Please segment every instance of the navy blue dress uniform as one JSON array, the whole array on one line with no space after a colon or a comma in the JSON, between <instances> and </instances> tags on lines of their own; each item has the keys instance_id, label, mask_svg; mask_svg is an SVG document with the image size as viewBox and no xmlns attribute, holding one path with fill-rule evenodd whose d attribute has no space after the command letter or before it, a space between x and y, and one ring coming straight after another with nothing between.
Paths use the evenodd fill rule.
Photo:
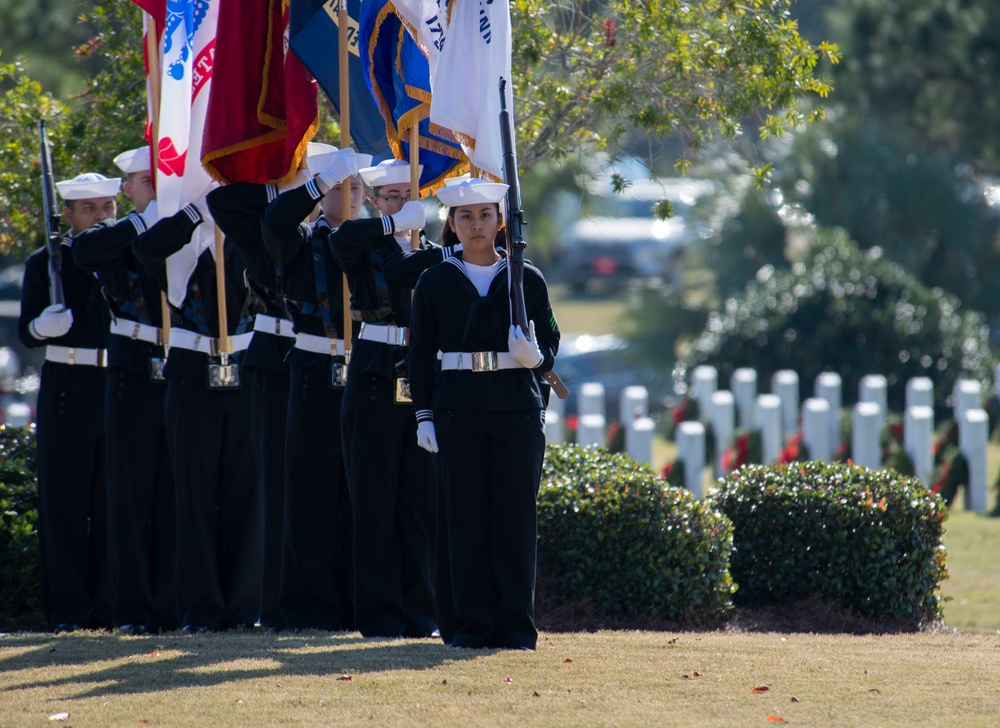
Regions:
<instances>
[{"instance_id":1,"label":"navy blue dress uniform","mask_svg":"<svg viewBox=\"0 0 1000 728\"><path fill-rule=\"evenodd\" d=\"M240 362L246 371L253 371L250 423L252 443L262 495L263 511L263 548L260 619L264 628L279 629L283 627L278 601L280 584L285 480L285 437L289 387L289 373L285 358L294 341L292 322L288 319L283 300L282 280L264 246L261 231L261 218L267 206L279 194L276 186L245 183L235 183L211 190L206 199L210 212L228 240L241 251L246 262L246 281L253 303L254 335Z\"/></svg>"},{"instance_id":2,"label":"navy blue dress uniform","mask_svg":"<svg viewBox=\"0 0 1000 728\"><path fill-rule=\"evenodd\" d=\"M305 185L282 193L265 211L263 226L265 243L274 262L284 273L288 307L297 338L286 359L290 369L291 387L287 414L285 519L280 606L287 627L295 629L345 630L354 628L353 587L353 522L342 448L340 412L344 390L338 370L344 366L342 272L327 245L331 227L323 216L312 225L304 222L323 195L314 179Z\"/></svg>"},{"instance_id":3,"label":"navy blue dress uniform","mask_svg":"<svg viewBox=\"0 0 1000 728\"><path fill-rule=\"evenodd\" d=\"M42 366L36 414L39 503L39 544L42 611L50 628L68 630L80 627L112 627L113 590L108 565L103 412L106 372L106 351L110 317L96 277L78 267L71 254L72 238L67 234L62 239L62 279L66 308L61 312L50 306L49 252L43 247L26 260L17 336L29 348L45 347L46 359ZM121 182L90 173L56 185L63 197L79 204L96 199L112 199L110 215L114 215L113 198Z\"/></svg>"},{"instance_id":4,"label":"navy blue dress uniform","mask_svg":"<svg viewBox=\"0 0 1000 728\"><path fill-rule=\"evenodd\" d=\"M433 635L437 630L433 592L436 482L430 455L415 445L416 423L412 406L401 387L407 376L406 356L411 290L387 282L382 269L386 259L403 251L393 234L395 228L392 216L379 219L346 221L329 237L333 253L346 273L351 294L351 315L360 325L354 339L342 409L343 443L354 516L355 617L358 630L365 636L418 637Z\"/></svg>"},{"instance_id":5,"label":"navy blue dress uniform","mask_svg":"<svg viewBox=\"0 0 1000 728\"><path fill-rule=\"evenodd\" d=\"M253 626L257 621L260 603L261 531L261 504L254 463L246 452L250 439L250 371L240 370L241 388L209 388L209 366L218 363L218 316L214 257L208 248L199 254L187 282L177 281L173 285L184 288L182 301L177 308L165 372L167 378L166 417L177 496L177 573L180 622L188 632ZM189 205L176 214L162 219L135 240L132 250L148 272L156 274L164 291L171 289L166 260L186 246L205 217L197 205ZM228 325L235 351L244 350L250 338L244 255L229 241L224 246L225 296ZM239 362L239 352L231 361Z\"/></svg>"},{"instance_id":6,"label":"navy blue dress uniform","mask_svg":"<svg viewBox=\"0 0 1000 728\"><path fill-rule=\"evenodd\" d=\"M108 343L108 369L104 408L109 526L109 559L115 591L114 626L135 631L177 629L175 496L164 412L166 384L163 374L162 316L158 282L139 264L132 252L132 242L148 228L145 218L135 211L116 223L104 220L75 238L72 252L77 265L98 277L112 314L111 333Z\"/></svg>"},{"instance_id":7,"label":"navy blue dress uniform","mask_svg":"<svg viewBox=\"0 0 1000 728\"><path fill-rule=\"evenodd\" d=\"M417 283L413 303L410 355L411 392L422 436L427 423L431 423L448 520L439 526L447 529L454 621L453 646L534 649L537 639L533 613L536 550L536 499L544 453L544 424L545 392L540 373L551 369L560 339L543 277L535 267L524 265L524 290L527 315L535 327L538 358L529 369L510 352L511 322L506 258L498 259L484 295L477 289L464 258L467 250L425 272ZM483 192L484 198L501 200L505 185L490 185L497 193ZM446 188L438 193L444 204L456 204Z\"/></svg>"}]
</instances>

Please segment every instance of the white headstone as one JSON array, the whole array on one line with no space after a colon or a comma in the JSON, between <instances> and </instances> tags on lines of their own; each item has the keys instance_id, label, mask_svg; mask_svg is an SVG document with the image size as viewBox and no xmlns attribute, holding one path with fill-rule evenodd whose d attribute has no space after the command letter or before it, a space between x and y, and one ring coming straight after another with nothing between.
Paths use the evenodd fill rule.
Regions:
<instances>
[{"instance_id":1,"label":"white headstone","mask_svg":"<svg viewBox=\"0 0 1000 728\"><path fill-rule=\"evenodd\" d=\"M715 441L715 458L713 464L713 475L716 479L725 475L723 460L726 449L732 444L735 427L735 405L732 393L726 390L722 390L714 393L711 398L709 414L709 420L711 424Z\"/></svg>"},{"instance_id":2,"label":"white headstone","mask_svg":"<svg viewBox=\"0 0 1000 728\"><path fill-rule=\"evenodd\" d=\"M932 407L928 406L913 406L906 409L904 420L904 450L913 462L916 476L925 486L931 487L933 479L933 437L934 415Z\"/></svg>"},{"instance_id":3,"label":"white headstone","mask_svg":"<svg viewBox=\"0 0 1000 728\"><path fill-rule=\"evenodd\" d=\"M876 402L860 402L854 407L853 418L852 445L852 459L854 463L871 469L880 469L882 464L880 438L882 418L882 409Z\"/></svg>"},{"instance_id":4,"label":"white headstone","mask_svg":"<svg viewBox=\"0 0 1000 728\"><path fill-rule=\"evenodd\" d=\"M928 377L913 377L907 381L905 405L906 409L913 407L934 407L933 381Z\"/></svg>"},{"instance_id":5,"label":"white headstone","mask_svg":"<svg viewBox=\"0 0 1000 728\"><path fill-rule=\"evenodd\" d=\"M550 398L547 409L550 412L554 412L558 414L561 420L565 420L565 400L559 398L553 394Z\"/></svg>"},{"instance_id":6,"label":"white headstone","mask_svg":"<svg viewBox=\"0 0 1000 728\"><path fill-rule=\"evenodd\" d=\"M647 388L640 385L633 385L622 388L619 403L619 421L625 428L631 428L636 420L647 417L649 412L648 408L649 396Z\"/></svg>"},{"instance_id":7,"label":"white headstone","mask_svg":"<svg viewBox=\"0 0 1000 728\"><path fill-rule=\"evenodd\" d=\"M782 416L782 430L786 437L798 431L799 427L799 378L797 372L786 369L776 371L772 377L772 393L780 397Z\"/></svg>"},{"instance_id":8,"label":"white headstone","mask_svg":"<svg viewBox=\"0 0 1000 728\"><path fill-rule=\"evenodd\" d=\"M27 426L31 421L31 408L27 403L21 402L13 402L6 407L6 424L10 426Z\"/></svg>"},{"instance_id":9,"label":"white headstone","mask_svg":"<svg viewBox=\"0 0 1000 728\"><path fill-rule=\"evenodd\" d=\"M626 430L626 451L629 457L635 461L652 465L653 457L653 443L655 428L655 424L653 420L647 417L643 417L634 421L633 425Z\"/></svg>"},{"instance_id":10,"label":"white headstone","mask_svg":"<svg viewBox=\"0 0 1000 728\"><path fill-rule=\"evenodd\" d=\"M962 423L964 413L971 409L977 409L981 407L981 387L978 381L967 379L959 379L956 383L954 393L954 418L956 422Z\"/></svg>"},{"instance_id":11,"label":"white headstone","mask_svg":"<svg viewBox=\"0 0 1000 728\"><path fill-rule=\"evenodd\" d=\"M606 414L605 403L605 391L602 384L593 382L588 382L581 385L578 395L578 414L581 418L586 415L599 415L603 418Z\"/></svg>"},{"instance_id":12,"label":"white headstone","mask_svg":"<svg viewBox=\"0 0 1000 728\"><path fill-rule=\"evenodd\" d=\"M595 414L588 414L579 416L577 434L577 443L583 447L594 446L606 447L606 422L603 415Z\"/></svg>"},{"instance_id":13,"label":"white headstone","mask_svg":"<svg viewBox=\"0 0 1000 728\"><path fill-rule=\"evenodd\" d=\"M859 384L859 402L869 402L877 404L880 408L879 435L885 425L885 421L888 410L887 405L887 381L885 376L876 374L877 375L867 375L862 378Z\"/></svg>"},{"instance_id":14,"label":"white headstone","mask_svg":"<svg viewBox=\"0 0 1000 728\"><path fill-rule=\"evenodd\" d=\"M832 449L830 442L829 416L830 406L826 400L819 398L807 398L803 404L802 410L803 436L803 442L807 449L809 459L827 462L831 461Z\"/></svg>"},{"instance_id":15,"label":"white headstone","mask_svg":"<svg viewBox=\"0 0 1000 728\"><path fill-rule=\"evenodd\" d=\"M738 426L742 428L752 428L755 422L754 407L757 394L757 374L754 369L746 368L737 368L733 374L730 388L733 393L738 417Z\"/></svg>"},{"instance_id":16,"label":"white headstone","mask_svg":"<svg viewBox=\"0 0 1000 728\"><path fill-rule=\"evenodd\" d=\"M841 443L841 434L840 417L842 405L842 381L840 375L834 372L823 372L817 376L815 384L815 396L827 401L830 408L829 416L830 448L835 452Z\"/></svg>"},{"instance_id":17,"label":"white headstone","mask_svg":"<svg viewBox=\"0 0 1000 728\"><path fill-rule=\"evenodd\" d=\"M559 413L550 408L546 411L545 416L544 428L546 444L556 444L565 442L565 434L563 420Z\"/></svg>"},{"instance_id":18,"label":"white headstone","mask_svg":"<svg viewBox=\"0 0 1000 728\"><path fill-rule=\"evenodd\" d=\"M685 486L696 498L702 498L704 494L703 481L703 472L706 464L705 459L705 429L701 422L695 421L685 421L678 426L676 436L678 448L678 457L684 463Z\"/></svg>"},{"instance_id":19,"label":"white headstone","mask_svg":"<svg viewBox=\"0 0 1000 728\"><path fill-rule=\"evenodd\" d=\"M699 405L700 419L704 421L707 419L707 409L712 395L718 388L718 374L715 367L707 365L699 365L692 370L691 396Z\"/></svg>"},{"instance_id":20,"label":"white headstone","mask_svg":"<svg viewBox=\"0 0 1000 728\"><path fill-rule=\"evenodd\" d=\"M781 400L777 395L769 394L762 394L757 397L756 404L756 427L761 431L762 459L764 464L774 463L779 457L784 442L781 424Z\"/></svg>"},{"instance_id":21,"label":"white headstone","mask_svg":"<svg viewBox=\"0 0 1000 728\"><path fill-rule=\"evenodd\" d=\"M968 463L969 479L965 505L967 509L979 512L985 511L987 506L987 446L989 431L988 416L984 409L972 408L963 412L964 426L960 428L960 439L959 448Z\"/></svg>"}]
</instances>

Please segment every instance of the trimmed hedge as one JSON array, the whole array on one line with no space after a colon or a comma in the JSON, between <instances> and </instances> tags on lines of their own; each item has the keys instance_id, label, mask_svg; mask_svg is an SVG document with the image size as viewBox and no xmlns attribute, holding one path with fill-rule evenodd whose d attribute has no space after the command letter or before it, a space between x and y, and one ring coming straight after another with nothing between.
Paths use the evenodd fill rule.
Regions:
<instances>
[{"instance_id":1,"label":"trimmed hedge","mask_svg":"<svg viewBox=\"0 0 1000 728\"><path fill-rule=\"evenodd\" d=\"M736 605L753 607L774 604L792 604L814 596L831 600L859 615L882 620L897 620L917 625L942 619L941 581L948 577L942 540L947 512L944 502L915 479L887 470L873 470L847 465L809 462L765 467L748 465L718 482L707 503L731 518L734 528L733 579L738 585Z\"/></svg>"},{"instance_id":2,"label":"trimmed hedge","mask_svg":"<svg viewBox=\"0 0 1000 728\"><path fill-rule=\"evenodd\" d=\"M0 426L0 615L14 616L21 612L39 608L38 540L37 528L38 514L35 432L33 427L16 427Z\"/></svg>"},{"instance_id":3,"label":"trimmed hedge","mask_svg":"<svg viewBox=\"0 0 1000 728\"><path fill-rule=\"evenodd\" d=\"M622 619L671 621L691 625L721 625L731 611L733 586L728 569L733 532L729 521L682 489L669 487L646 466L600 448L554 445L547 448L538 502L539 582L546 585L549 600L560 604L585 599L593 610L620 625Z\"/></svg>"}]
</instances>

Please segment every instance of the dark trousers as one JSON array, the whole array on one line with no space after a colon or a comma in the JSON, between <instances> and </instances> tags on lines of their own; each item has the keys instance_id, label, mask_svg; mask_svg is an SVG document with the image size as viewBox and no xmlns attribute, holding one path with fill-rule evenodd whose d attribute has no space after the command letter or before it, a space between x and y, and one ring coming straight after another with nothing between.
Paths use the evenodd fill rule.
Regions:
<instances>
[{"instance_id":1,"label":"dark trousers","mask_svg":"<svg viewBox=\"0 0 1000 728\"><path fill-rule=\"evenodd\" d=\"M112 624L113 591L108 566L103 417L103 386L87 392L61 390L46 381L46 369L52 366L47 361L43 366L36 413L39 504L39 539L41 598L44 615L50 627L67 624L89 627L110 628Z\"/></svg>"},{"instance_id":2,"label":"dark trousers","mask_svg":"<svg viewBox=\"0 0 1000 728\"><path fill-rule=\"evenodd\" d=\"M436 628L433 588L436 499L436 482L430 455L416 445L416 423L412 406L393 404L394 382L378 375L352 372L349 376L342 407L343 442L354 515L355 615L358 630L365 636L429 636Z\"/></svg>"},{"instance_id":3,"label":"dark trousers","mask_svg":"<svg viewBox=\"0 0 1000 728\"><path fill-rule=\"evenodd\" d=\"M537 634L533 620L537 526L536 503L545 445L540 409L503 411L462 411L436 410L434 422L439 449L441 484L445 492L454 620L453 645L465 647L536 648Z\"/></svg>"},{"instance_id":4,"label":"dark trousers","mask_svg":"<svg viewBox=\"0 0 1000 728\"><path fill-rule=\"evenodd\" d=\"M252 376L246 369L242 373L244 389L208 390L202 365L168 382L166 417L176 486L179 613L182 625L201 626L216 630L256 624L260 601L261 532L260 497L253 460L248 451L250 440L250 390Z\"/></svg>"},{"instance_id":5,"label":"dark trousers","mask_svg":"<svg viewBox=\"0 0 1000 728\"><path fill-rule=\"evenodd\" d=\"M291 382L287 419L285 524L282 555L281 612L287 627L294 629L320 629L336 631L354 628L353 611L353 564L352 549L353 529L350 499L343 459L339 413L344 390L329 388L329 373L313 368L292 365L290 369Z\"/></svg>"},{"instance_id":6,"label":"dark trousers","mask_svg":"<svg viewBox=\"0 0 1000 728\"><path fill-rule=\"evenodd\" d=\"M175 496L164 414L166 383L150 382L148 375L117 367L108 371L104 406L109 527L109 561L115 590L114 621L116 626L141 624L152 630L178 627L176 580L176 539Z\"/></svg>"},{"instance_id":7,"label":"dark trousers","mask_svg":"<svg viewBox=\"0 0 1000 728\"><path fill-rule=\"evenodd\" d=\"M286 412L288 408L289 380L288 370L281 372L257 366L253 373L251 400L251 439L255 456L263 504L262 516L263 550L261 588L260 621L264 628L279 629L283 626L278 602L281 573L282 536L284 517Z\"/></svg>"}]
</instances>

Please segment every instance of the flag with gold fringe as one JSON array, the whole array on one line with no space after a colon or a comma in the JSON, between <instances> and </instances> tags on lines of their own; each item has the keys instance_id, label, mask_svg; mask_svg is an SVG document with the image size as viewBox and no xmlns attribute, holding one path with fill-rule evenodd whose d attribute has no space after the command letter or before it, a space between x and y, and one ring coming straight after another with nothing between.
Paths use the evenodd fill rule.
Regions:
<instances>
[{"instance_id":1,"label":"flag with gold fringe","mask_svg":"<svg viewBox=\"0 0 1000 728\"><path fill-rule=\"evenodd\" d=\"M417 124L419 144L419 162L423 167L420 184L422 194L431 194L442 186L446 178L462 174L469 170L469 163L459 143L433 133L429 117L432 101L430 72L427 58L396 12L396 7L388 0L364 0L359 26L360 45L365 76L385 123L385 134L396 159L410 160L410 130Z\"/></svg>"},{"instance_id":2,"label":"flag with gold fringe","mask_svg":"<svg viewBox=\"0 0 1000 728\"><path fill-rule=\"evenodd\" d=\"M293 178L305 154L306 147L317 131L319 120L316 82L295 55L288 50L288 32L290 0L220 0L214 71L216 82L212 85L204 131L201 162L217 181L285 184Z\"/></svg>"}]
</instances>

